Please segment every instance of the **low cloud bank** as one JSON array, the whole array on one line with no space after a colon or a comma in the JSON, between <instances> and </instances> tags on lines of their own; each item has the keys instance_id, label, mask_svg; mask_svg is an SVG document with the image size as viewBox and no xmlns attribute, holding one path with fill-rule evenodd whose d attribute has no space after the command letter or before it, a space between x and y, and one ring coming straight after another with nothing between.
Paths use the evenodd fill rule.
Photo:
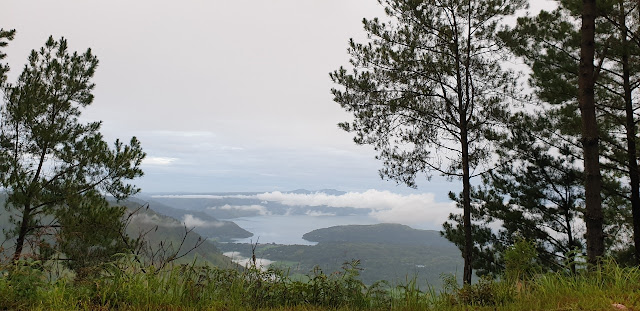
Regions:
<instances>
[{"instance_id":1,"label":"low cloud bank","mask_svg":"<svg viewBox=\"0 0 640 311\"><path fill-rule=\"evenodd\" d=\"M195 194L190 194L188 195L152 195L151 198L160 198L183 199L224 199L228 198L245 199L254 199L257 197L254 195L217 195Z\"/></svg>"},{"instance_id":2,"label":"low cloud bank","mask_svg":"<svg viewBox=\"0 0 640 311\"><path fill-rule=\"evenodd\" d=\"M207 221L194 216L190 214L184 215L181 222L178 221L171 218L162 218L157 215L141 214L136 215L132 216L132 221L144 224L155 225L162 227L183 227L192 228L196 227L203 228L220 227L224 225L224 223L219 221Z\"/></svg>"},{"instance_id":3,"label":"low cloud bank","mask_svg":"<svg viewBox=\"0 0 640 311\"><path fill-rule=\"evenodd\" d=\"M440 228L441 224L446 221L449 214L456 211L455 202L435 202L435 197L432 193L403 195L387 191L370 190L363 192L351 192L341 195L330 195L323 193L304 194L284 193L278 191L259 194L255 196L261 200L279 202L284 205L295 206L326 206L338 208L347 207L367 209L371 210L370 215L382 222L388 222L423 226L428 225L433 228Z\"/></svg>"},{"instance_id":4,"label":"low cloud bank","mask_svg":"<svg viewBox=\"0 0 640 311\"><path fill-rule=\"evenodd\" d=\"M272 214L267 210L267 208L266 207L259 205L231 205L227 204L219 207L212 207L209 209L230 210L251 211L259 212L258 213L259 215L264 216Z\"/></svg>"},{"instance_id":5,"label":"low cloud bank","mask_svg":"<svg viewBox=\"0 0 640 311\"><path fill-rule=\"evenodd\" d=\"M132 216L131 220L138 223L152 225L156 225L162 227L180 227L184 225L175 220L168 218L162 218L157 215L153 214L152 215L148 214L140 213L142 214L137 214Z\"/></svg>"},{"instance_id":6,"label":"low cloud bank","mask_svg":"<svg viewBox=\"0 0 640 311\"><path fill-rule=\"evenodd\" d=\"M453 202L435 202L435 195L431 193L415 194L399 194L388 191L368 190L364 192L350 192L339 195L335 195L319 192L308 194L282 192L278 191L261 193L254 195L164 195L155 197L180 198L192 198L223 199L227 198L260 200L264 204L274 202L293 207L304 206L319 207L324 206L336 208L354 208L371 210L369 214L380 222L398 223L423 228L440 229L442 224L446 221L450 213L460 213ZM262 205L224 205L219 209L257 210L262 215L270 215L268 208ZM329 216L333 213L323 211L319 209L315 209L306 213L310 216Z\"/></svg>"},{"instance_id":7,"label":"low cloud bank","mask_svg":"<svg viewBox=\"0 0 640 311\"><path fill-rule=\"evenodd\" d=\"M244 267L249 267L252 263L252 259L241 256L238 252L226 252L222 254L228 257L234 262ZM274 263L276 261L272 261L264 258L256 258L256 263L259 268L264 271L266 271L270 264Z\"/></svg>"},{"instance_id":8,"label":"low cloud bank","mask_svg":"<svg viewBox=\"0 0 640 311\"><path fill-rule=\"evenodd\" d=\"M314 217L331 216L336 216L336 214L334 213L326 213L321 211L311 210L305 213L306 215Z\"/></svg>"},{"instance_id":9,"label":"low cloud bank","mask_svg":"<svg viewBox=\"0 0 640 311\"><path fill-rule=\"evenodd\" d=\"M224 223L219 221L206 221L194 216L190 214L187 214L183 216L183 222L186 227L189 228L197 227L201 228L220 227L224 225Z\"/></svg>"}]
</instances>

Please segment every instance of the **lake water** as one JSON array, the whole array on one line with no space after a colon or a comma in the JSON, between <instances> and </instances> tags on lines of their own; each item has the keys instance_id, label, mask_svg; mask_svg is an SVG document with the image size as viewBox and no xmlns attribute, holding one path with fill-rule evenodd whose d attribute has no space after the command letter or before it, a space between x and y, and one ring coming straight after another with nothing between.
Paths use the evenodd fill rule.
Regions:
<instances>
[{"instance_id":1,"label":"lake water","mask_svg":"<svg viewBox=\"0 0 640 311\"><path fill-rule=\"evenodd\" d=\"M258 238L260 244L272 243L281 244L286 244L313 245L317 243L307 241L301 238L306 233L318 229L341 225L367 225L380 223L379 221L371 217L363 215L341 216L321 216L299 215L270 215L266 216L257 216L226 219L232 221L244 229L250 231L255 235L250 238L236 240L236 242L243 243L255 243Z\"/></svg>"}]
</instances>

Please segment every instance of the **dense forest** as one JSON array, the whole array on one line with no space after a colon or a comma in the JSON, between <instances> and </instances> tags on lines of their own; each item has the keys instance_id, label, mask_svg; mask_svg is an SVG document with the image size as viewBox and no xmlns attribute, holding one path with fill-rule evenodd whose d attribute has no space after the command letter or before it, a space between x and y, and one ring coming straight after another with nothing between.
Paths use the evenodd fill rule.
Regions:
<instances>
[{"instance_id":1,"label":"dense forest","mask_svg":"<svg viewBox=\"0 0 640 311\"><path fill-rule=\"evenodd\" d=\"M380 177L414 188L418 179L438 174L462 183L462 192L448 194L461 210L443 224L442 235L457 246L463 258L462 287L454 277L442 276L442 291L421 287L409 277L397 284L375 281L361 269L357 258L331 274L316 266L294 274L285 266L263 269L257 266L253 247L253 265L237 267L219 253L218 248L179 223L163 227L147 223L166 217L149 210L146 204L127 200L141 191L132 181L143 175L141 164L146 155L136 137L108 144L101 133L101 122L82 123L81 111L93 102L94 76L99 61L89 48L82 53L69 51L66 39L50 37L41 48L33 50L16 81L8 81L9 66L0 62L0 89L3 96L0 113L0 180L5 210L1 218L6 242L1 245L0 309L180 308L235 309L254 308L447 309L503 306L507 309L602 309L640 307L640 173L638 167L638 108L640 80L640 2L627 0L559 0L554 9L525 15L527 0L456 1L379 0L387 15L362 21L368 40L348 42L349 64L330 73L333 99L353 117L338 126L352 134L356 144L373 146L381 163ZM320 244L293 251L323 254L329 246L349 251L353 239L373 250L386 241L371 241L372 232L362 235L348 227L308 233L307 238ZM20 31L0 29L0 61L6 58L2 51ZM406 229L406 245L416 245L424 233ZM275 258L287 247L264 247L260 250ZM250 234L227 223L234 235ZM393 251L406 252L401 243L393 243ZM193 257L200 247L208 251ZM428 251L418 256L436 256ZM383 226L368 230L388 230Z\"/></svg>"}]
</instances>

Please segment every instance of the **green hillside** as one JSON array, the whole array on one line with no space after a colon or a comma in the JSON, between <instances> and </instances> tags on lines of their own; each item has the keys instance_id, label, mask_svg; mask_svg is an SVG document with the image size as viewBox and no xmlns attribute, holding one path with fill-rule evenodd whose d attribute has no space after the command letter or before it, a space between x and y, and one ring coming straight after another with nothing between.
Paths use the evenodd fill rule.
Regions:
<instances>
[{"instance_id":1,"label":"green hillside","mask_svg":"<svg viewBox=\"0 0 640 311\"><path fill-rule=\"evenodd\" d=\"M442 273L460 275L462 264L460 253L456 246L442 238L437 231L419 230L396 224L379 224L377 225L361 225L339 226L311 231L304 235L305 239L320 242L316 245L280 245L272 244L258 245L255 252L257 257L275 261L274 266L287 269L293 274L307 274L317 266L329 273L340 270L343 263L360 259L361 279L366 285L384 279L394 284L403 283L414 277L421 287L425 288L427 284L440 286ZM250 244L230 243L218 243L218 247L225 252L234 251L245 257L251 257L251 248Z\"/></svg>"},{"instance_id":2,"label":"green hillside","mask_svg":"<svg viewBox=\"0 0 640 311\"><path fill-rule=\"evenodd\" d=\"M234 239L250 238L253 234L230 221L222 221L202 211L190 210L180 208L176 208L145 197L141 199L133 198L128 200L141 205L149 204L149 208L160 214L171 217L177 220L184 222L185 218L189 217L198 221L200 225L191 225L198 234L208 239L223 241L230 241Z\"/></svg>"},{"instance_id":3,"label":"green hillside","mask_svg":"<svg viewBox=\"0 0 640 311\"><path fill-rule=\"evenodd\" d=\"M204 241L201 245L176 261L176 263L191 263L196 257L200 261L209 263L216 266L224 268L231 268L236 266L229 258L221 254L220 250L212 243L203 237L195 231L191 232L185 237L183 245L179 250L178 248L185 234L185 227L181 222L173 218L159 213L150 208L140 208L144 203L135 199L119 203L113 202L111 204L118 204L126 206L128 210L128 214L134 211L137 211L127 228L127 235L135 239L142 233L147 232L144 236L145 242L150 249L158 250L161 241L167 250L167 254L173 252L180 256L193 247L199 240ZM2 235L2 258L8 258L13 250L14 240L6 240ZM12 226L9 221L9 217L12 213L3 209L0 215L0 228L7 230ZM0 204L4 205L6 195L0 193ZM234 226L226 226L223 230L230 228L233 230ZM238 226L232 223L236 227Z\"/></svg>"},{"instance_id":4,"label":"green hillside","mask_svg":"<svg viewBox=\"0 0 640 311\"><path fill-rule=\"evenodd\" d=\"M152 209L140 208L140 203L129 201L123 203L130 211L138 211L133 217L127 230L127 234L134 239L144 233L144 239L149 247L156 250L160 247L160 243L167 248L169 253L174 253L178 256L181 256L191 249L190 252L176 261L176 263L191 263L196 258L200 261L205 261L215 266L226 268L231 268L236 266L229 258L221 254L220 250L211 242L207 240L195 231L190 232L185 236L186 230L183 223L171 217L160 214ZM196 248L191 250L196 244L201 244ZM178 248L182 242L182 248Z\"/></svg>"},{"instance_id":5,"label":"green hillside","mask_svg":"<svg viewBox=\"0 0 640 311\"><path fill-rule=\"evenodd\" d=\"M453 244L441 236L439 231L431 230L418 230L405 225L385 223L386 224L336 226L328 228L314 230L303 235L304 240L315 242L343 242L366 243L381 243L400 244L440 246L448 246Z\"/></svg>"}]
</instances>

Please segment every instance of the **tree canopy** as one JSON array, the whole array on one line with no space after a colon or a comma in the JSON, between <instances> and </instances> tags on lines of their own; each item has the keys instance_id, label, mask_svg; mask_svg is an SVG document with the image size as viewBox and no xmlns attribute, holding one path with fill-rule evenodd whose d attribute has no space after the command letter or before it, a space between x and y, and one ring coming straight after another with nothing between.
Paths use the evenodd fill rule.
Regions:
<instances>
[{"instance_id":1,"label":"tree canopy","mask_svg":"<svg viewBox=\"0 0 640 311\"><path fill-rule=\"evenodd\" d=\"M4 97L0 112L0 168L3 173L0 179L0 184L7 193L6 208L15 227L7 232L9 237L15 238L14 261L24 254L25 246L29 244L31 253L37 252L39 246L50 245L51 237L44 239L52 228L63 228L58 238L78 238L79 233L83 241L68 241L61 243L63 252L71 249L70 243L80 246L86 250L88 241L100 238L108 244L116 238L112 235L96 236L106 226L119 227L123 209L108 206L103 195L110 195L117 199L123 199L138 192L138 188L127 182L143 174L140 165L145 155L138 140L134 136L127 145L117 139L111 148L100 132L101 122L82 123L79 119L83 108L91 104L94 98L92 91L95 85L92 80L99 61L89 48L83 53L69 51L67 39L54 40L51 36L42 48L32 51L22 72L15 83L7 83L2 86ZM74 252L77 260L90 254ZM81 223L91 220L91 225Z\"/></svg>"},{"instance_id":2,"label":"tree canopy","mask_svg":"<svg viewBox=\"0 0 640 311\"><path fill-rule=\"evenodd\" d=\"M363 20L364 28L371 40L365 43L349 42L352 70L341 68L330 74L333 81L344 88L333 90L334 100L355 117L353 121L339 124L344 130L355 133L355 143L373 145L385 166L380 171L381 176L415 187L415 177L422 173L435 172L463 180L463 191L462 199L464 238L463 256L465 260L464 281L470 283L472 257L470 179L490 154L486 141L504 117L508 100L515 90L516 80L511 71L499 66L504 55L495 35L504 16L513 14L516 10L525 6L524 0L473 1L417 1L381 0L389 20Z\"/></svg>"}]
</instances>

